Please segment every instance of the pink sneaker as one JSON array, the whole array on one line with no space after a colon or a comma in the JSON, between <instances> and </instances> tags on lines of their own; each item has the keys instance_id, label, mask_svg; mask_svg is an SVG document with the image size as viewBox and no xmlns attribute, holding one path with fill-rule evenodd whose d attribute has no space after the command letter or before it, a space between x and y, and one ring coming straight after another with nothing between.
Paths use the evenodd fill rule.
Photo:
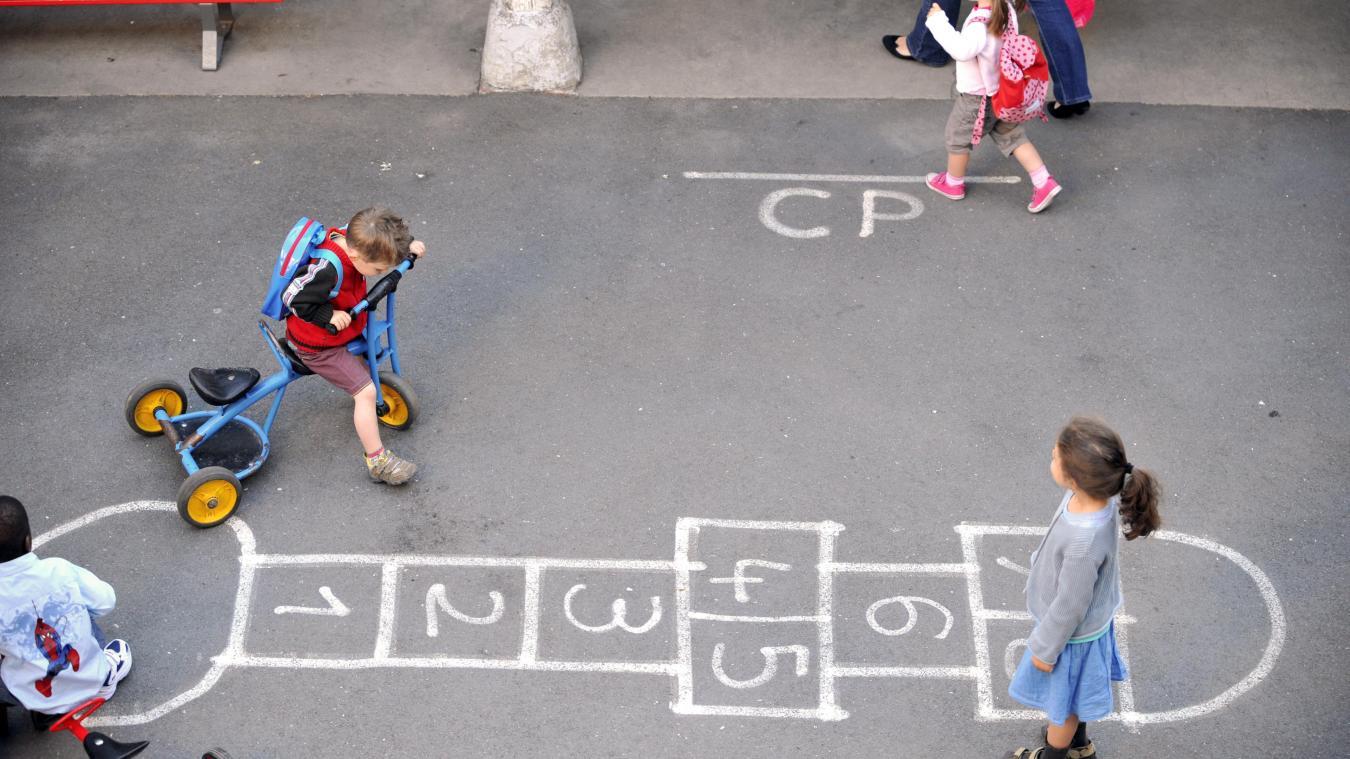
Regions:
<instances>
[{"instance_id":1,"label":"pink sneaker","mask_svg":"<svg viewBox=\"0 0 1350 759\"><path fill-rule=\"evenodd\" d=\"M1034 214L1042 211L1050 205L1054 197L1059 194L1062 188L1053 177L1049 177L1043 186L1034 190L1031 202L1027 207L1028 211Z\"/></svg>"},{"instance_id":2,"label":"pink sneaker","mask_svg":"<svg viewBox=\"0 0 1350 759\"><path fill-rule=\"evenodd\" d=\"M965 189L964 184L958 186L948 183L948 175L945 171L940 173L930 173L926 175L926 185L935 192L951 200L962 200L965 196Z\"/></svg>"}]
</instances>

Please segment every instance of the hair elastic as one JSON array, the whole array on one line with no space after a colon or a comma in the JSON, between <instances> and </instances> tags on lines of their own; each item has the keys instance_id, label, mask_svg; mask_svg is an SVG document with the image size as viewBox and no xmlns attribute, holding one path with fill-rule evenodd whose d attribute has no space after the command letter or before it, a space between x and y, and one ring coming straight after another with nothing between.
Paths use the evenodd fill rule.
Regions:
<instances>
[{"instance_id":1,"label":"hair elastic","mask_svg":"<svg viewBox=\"0 0 1350 759\"><path fill-rule=\"evenodd\" d=\"M1124 471L1127 476L1132 473L1134 469L1134 465L1132 463L1126 462L1123 466Z\"/></svg>"}]
</instances>

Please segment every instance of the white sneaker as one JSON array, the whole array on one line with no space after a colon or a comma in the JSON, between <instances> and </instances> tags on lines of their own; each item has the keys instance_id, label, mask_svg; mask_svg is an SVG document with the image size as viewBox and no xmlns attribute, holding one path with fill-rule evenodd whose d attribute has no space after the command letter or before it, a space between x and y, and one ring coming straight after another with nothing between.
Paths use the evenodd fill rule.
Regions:
<instances>
[{"instance_id":1,"label":"white sneaker","mask_svg":"<svg viewBox=\"0 0 1350 759\"><path fill-rule=\"evenodd\" d=\"M128 676L133 662L131 650L129 645L124 639L115 639L107 643L103 651L109 662L111 668L108 676L103 687L114 686Z\"/></svg>"}]
</instances>

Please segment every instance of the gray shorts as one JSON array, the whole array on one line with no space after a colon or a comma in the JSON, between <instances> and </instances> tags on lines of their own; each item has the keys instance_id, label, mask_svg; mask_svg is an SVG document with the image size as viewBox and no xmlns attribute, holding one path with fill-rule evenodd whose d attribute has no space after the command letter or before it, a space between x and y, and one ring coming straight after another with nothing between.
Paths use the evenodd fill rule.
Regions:
<instances>
[{"instance_id":1,"label":"gray shorts","mask_svg":"<svg viewBox=\"0 0 1350 759\"><path fill-rule=\"evenodd\" d=\"M946 127L945 137L948 153L969 154L972 150L972 138L981 103L989 98L954 91L955 99ZM1030 143L1021 124L998 120L994 115L992 104L985 102L984 133L991 136L999 150L1007 157L1018 147Z\"/></svg>"}]
</instances>

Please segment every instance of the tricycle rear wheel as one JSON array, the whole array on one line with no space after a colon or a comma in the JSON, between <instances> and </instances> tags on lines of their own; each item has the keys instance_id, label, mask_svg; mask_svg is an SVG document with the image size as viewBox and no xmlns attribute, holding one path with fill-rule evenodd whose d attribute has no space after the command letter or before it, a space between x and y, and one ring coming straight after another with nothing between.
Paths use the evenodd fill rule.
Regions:
<instances>
[{"instance_id":1,"label":"tricycle rear wheel","mask_svg":"<svg viewBox=\"0 0 1350 759\"><path fill-rule=\"evenodd\" d=\"M230 517L238 505L241 494L240 482L232 471L223 467L214 466L202 468L190 475L179 488L177 501L180 517L197 528L215 527Z\"/></svg>"},{"instance_id":2,"label":"tricycle rear wheel","mask_svg":"<svg viewBox=\"0 0 1350 759\"><path fill-rule=\"evenodd\" d=\"M182 414L187 405L187 396L182 387L173 381L163 380L156 380L143 383L132 390L124 405L125 418L132 430L141 435L151 437L163 434L163 429L155 415L156 409L163 408L170 417Z\"/></svg>"}]
</instances>

